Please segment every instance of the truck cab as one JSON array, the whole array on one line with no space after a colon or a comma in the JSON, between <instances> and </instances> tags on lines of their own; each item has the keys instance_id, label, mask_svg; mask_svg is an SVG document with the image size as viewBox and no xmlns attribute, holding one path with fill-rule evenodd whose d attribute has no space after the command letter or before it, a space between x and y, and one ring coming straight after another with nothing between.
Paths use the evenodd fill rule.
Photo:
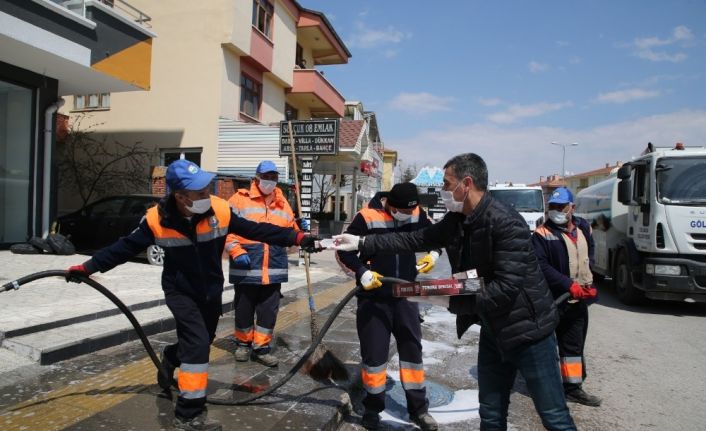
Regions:
<instances>
[{"instance_id":1,"label":"truck cab","mask_svg":"<svg viewBox=\"0 0 706 431\"><path fill-rule=\"evenodd\" d=\"M545 206L542 188L537 186L527 186L524 184L516 184L508 183L506 184L498 184L488 187L489 191L493 198L513 208L522 215L530 230L533 231L544 222Z\"/></svg>"},{"instance_id":2,"label":"truck cab","mask_svg":"<svg viewBox=\"0 0 706 431\"><path fill-rule=\"evenodd\" d=\"M593 223L596 252L595 272L612 277L619 299L626 303L635 303L644 296L654 299L694 302L706 302L706 151L703 147L688 148L678 144L673 148L656 148L650 145L644 153L619 169L617 175L584 190L577 197L577 215L585 217Z\"/></svg>"}]
</instances>

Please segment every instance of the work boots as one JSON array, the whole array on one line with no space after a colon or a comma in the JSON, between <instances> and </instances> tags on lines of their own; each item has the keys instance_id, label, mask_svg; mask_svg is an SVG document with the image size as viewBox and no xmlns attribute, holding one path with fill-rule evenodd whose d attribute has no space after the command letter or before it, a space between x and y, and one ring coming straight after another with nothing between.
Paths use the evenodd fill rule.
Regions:
<instances>
[{"instance_id":1,"label":"work boots","mask_svg":"<svg viewBox=\"0 0 706 431\"><path fill-rule=\"evenodd\" d=\"M250 354L250 347L246 345L237 345L234 354L235 360L239 362L247 362L249 358Z\"/></svg>"},{"instance_id":2,"label":"work boots","mask_svg":"<svg viewBox=\"0 0 706 431\"><path fill-rule=\"evenodd\" d=\"M164 390L169 390L172 386L176 387L177 386L176 382L174 378L174 372L176 367L168 360L163 349L160 356L160 360L169 377L164 376L158 369L157 374L157 381L159 386Z\"/></svg>"},{"instance_id":3,"label":"work boots","mask_svg":"<svg viewBox=\"0 0 706 431\"><path fill-rule=\"evenodd\" d=\"M378 413L371 411L365 411L362 417L361 421L361 425L367 430L378 430L380 425L380 417Z\"/></svg>"},{"instance_id":4,"label":"work boots","mask_svg":"<svg viewBox=\"0 0 706 431\"><path fill-rule=\"evenodd\" d=\"M205 411L200 414L190 419L186 419L175 416L173 423L175 429L182 431L221 431L222 427L220 423L214 420L208 418Z\"/></svg>"},{"instance_id":5,"label":"work boots","mask_svg":"<svg viewBox=\"0 0 706 431\"><path fill-rule=\"evenodd\" d=\"M270 353L256 353L254 350L251 355L251 359L260 363L268 367L274 367L278 365L279 361L275 356Z\"/></svg>"},{"instance_id":6,"label":"work boots","mask_svg":"<svg viewBox=\"0 0 706 431\"><path fill-rule=\"evenodd\" d=\"M438 430L438 424L434 418L430 414L425 412L419 415L410 416L411 420L423 431L434 431Z\"/></svg>"},{"instance_id":7,"label":"work boots","mask_svg":"<svg viewBox=\"0 0 706 431\"><path fill-rule=\"evenodd\" d=\"M599 397L586 393L583 389L579 387L565 392L566 399L569 401L581 404L588 406L596 407L600 406L602 401Z\"/></svg>"}]
</instances>

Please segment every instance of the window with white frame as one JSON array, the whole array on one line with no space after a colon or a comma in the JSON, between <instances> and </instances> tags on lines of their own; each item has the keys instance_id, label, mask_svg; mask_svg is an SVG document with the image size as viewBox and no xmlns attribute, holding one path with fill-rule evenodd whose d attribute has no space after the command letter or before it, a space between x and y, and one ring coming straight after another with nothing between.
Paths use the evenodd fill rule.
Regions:
<instances>
[{"instance_id":1,"label":"window with white frame","mask_svg":"<svg viewBox=\"0 0 706 431\"><path fill-rule=\"evenodd\" d=\"M97 94L79 95L74 96L74 110L93 110L110 109L110 93L95 93Z\"/></svg>"},{"instance_id":2,"label":"window with white frame","mask_svg":"<svg viewBox=\"0 0 706 431\"><path fill-rule=\"evenodd\" d=\"M173 162L180 159L185 159L190 161L198 165L202 164L201 163L201 158L202 148L178 148L174 149L162 149L160 152L160 161L162 166L167 166Z\"/></svg>"},{"instance_id":3,"label":"window with white frame","mask_svg":"<svg viewBox=\"0 0 706 431\"><path fill-rule=\"evenodd\" d=\"M270 39L272 38L272 19L274 12L273 4L267 0L253 0L253 8L252 25L256 27L256 28Z\"/></svg>"}]
</instances>

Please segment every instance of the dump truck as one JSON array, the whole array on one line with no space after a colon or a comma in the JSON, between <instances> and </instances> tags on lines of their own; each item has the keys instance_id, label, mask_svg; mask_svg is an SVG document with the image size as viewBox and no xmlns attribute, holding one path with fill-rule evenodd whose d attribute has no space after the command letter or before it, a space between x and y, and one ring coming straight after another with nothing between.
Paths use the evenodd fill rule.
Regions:
<instances>
[{"instance_id":1,"label":"dump truck","mask_svg":"<svg viewBox=\"0 0 706 431\"><path fill-rule=\"evenodd\" d=\"M592 224L595 247L595 260L592 269L597 278L610 277L620 301L626 304L636 304L644 298L693 302L706 302L706 147L685 147L681 143L669 148L659 148L649 144L647 149L638 157L620 167L605 180L580 191L576 197L576 215L586 219Z\"/></svg>"}]
</instances>

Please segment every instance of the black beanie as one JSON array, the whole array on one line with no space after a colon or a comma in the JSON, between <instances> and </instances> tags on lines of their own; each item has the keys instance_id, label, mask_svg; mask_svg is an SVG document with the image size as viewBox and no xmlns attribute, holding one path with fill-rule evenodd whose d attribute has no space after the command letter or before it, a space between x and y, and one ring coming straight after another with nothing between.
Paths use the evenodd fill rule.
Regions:
<instances>
[{"instance_id":1,"label":"black beanie","mask_svg":"<svg viewBox=\"0 0 706 431\"><path fill-rule=\"evenodd\" d=\"M418 204L419 199L418 195L417 188L413 183L407 182L394 185L390 191L387 198L387 203L395 208L408 209L416 207Z\"/></svg>"}]
</instances>

